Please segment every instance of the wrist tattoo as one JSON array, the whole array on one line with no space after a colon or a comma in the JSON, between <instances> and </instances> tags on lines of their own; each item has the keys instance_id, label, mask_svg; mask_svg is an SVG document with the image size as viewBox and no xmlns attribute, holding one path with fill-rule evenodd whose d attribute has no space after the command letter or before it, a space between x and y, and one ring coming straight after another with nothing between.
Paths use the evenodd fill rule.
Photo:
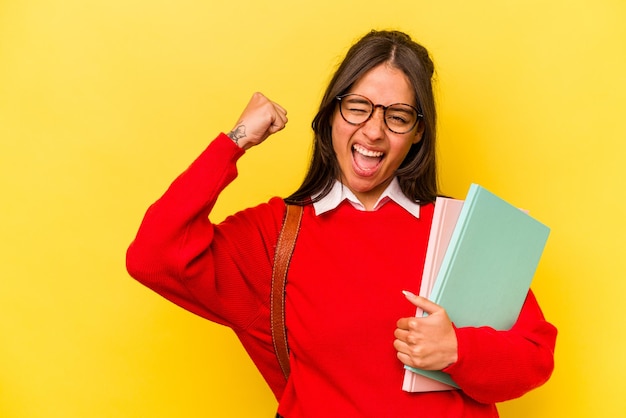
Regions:
<instances>
[{"instance_id":1,"label":"wrist tattoo","mask_svg":"<svg viewBox=\"0 0 626 418\"><path fill-rule=\"evenodd\" d=\"M242 138L246 137L245 129L245 125L239 125L229 133L226 135L229 137L235 142L235 144L239 145L238 141Z\"/></svg>"}]
</instances>

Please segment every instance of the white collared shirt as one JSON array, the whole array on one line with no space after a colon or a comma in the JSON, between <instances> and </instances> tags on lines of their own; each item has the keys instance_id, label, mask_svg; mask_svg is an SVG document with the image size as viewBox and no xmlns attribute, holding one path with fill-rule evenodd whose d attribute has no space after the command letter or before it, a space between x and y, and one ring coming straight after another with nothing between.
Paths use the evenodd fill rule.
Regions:
<instances>
[{"instance_id":1,"label":"white collared shirt","mask_svg":"<svg viewBox=\"0 0 626 418\"><path fill-rule=\"evenodd\" d=\"M328 195L313 204L315 212L317 216L337 208L343 200L348 200L353 207L361 211L366 211L365 207L348 187L345 187L340 181L336 180L334 185ZM420 215L420 207L419 203L413 201L404 195L400 187L398 179L395 177L381 195L373 207L373 211L380 209L386 203L391 200L403 208L417 219Z\"/></svg>"}]
</instances>

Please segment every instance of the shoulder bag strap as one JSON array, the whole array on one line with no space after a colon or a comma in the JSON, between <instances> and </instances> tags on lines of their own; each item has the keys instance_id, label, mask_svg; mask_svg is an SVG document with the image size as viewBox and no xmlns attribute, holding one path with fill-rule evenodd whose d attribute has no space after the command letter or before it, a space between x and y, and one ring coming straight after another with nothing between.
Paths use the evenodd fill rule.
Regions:
<instances>
[{"instance_id":1,"label":"shoulder bag strap","mask_svg":"<svg viewBox=\"0 0 626 418\"><path fill-rule=\"evenodd\" d=\"M289 354L285 323L285 289L288 267L295 244L300 225L303 210L302 206L294 205L287 205L285 218L278 238L275 255L272 277L272 286L270 299L271 309L270 315L272 336L276 356L283 373L287 379L290 373Z\"/></svg>"}]
</instances>

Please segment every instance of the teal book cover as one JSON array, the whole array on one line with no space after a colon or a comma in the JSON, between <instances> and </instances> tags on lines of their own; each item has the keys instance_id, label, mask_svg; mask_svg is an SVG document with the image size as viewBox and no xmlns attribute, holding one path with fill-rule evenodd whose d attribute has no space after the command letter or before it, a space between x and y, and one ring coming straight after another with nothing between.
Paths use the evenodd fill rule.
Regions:
<instances>
[{"instance_id":1,"label":"teal book cover","mask_svg":"<svg viewBox=\"0 0 626 418\"><path fill-rule=\"evenodd\" d=\"M468 192L430 295L429 299L445 308L451 320L457 327L476 326L488 326L498 330L509 330L517 319L527 294L550 232L548 227L479 185L472 184ZM456 387L449 375L439 371L425 371L408 367L412 371Z\"/></svg>"}]
</instances>

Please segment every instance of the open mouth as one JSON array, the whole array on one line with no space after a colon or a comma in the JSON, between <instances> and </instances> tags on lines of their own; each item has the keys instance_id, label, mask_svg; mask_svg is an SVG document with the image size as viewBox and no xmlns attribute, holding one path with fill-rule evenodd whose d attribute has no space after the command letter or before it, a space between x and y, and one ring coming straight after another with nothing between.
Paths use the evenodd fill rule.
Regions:
<instances>
[{"instance_id":1,"label":"open mouth","mask_svg":"<svg viewBox=\"0 0 626 418\"><path fill-rule=\"evenodd\" d=\"M358 144L352 146L352 152L355 169L358 174L365 175L373 174L380 165L384 157L384 152L369 150Z\"/></svg>"}]
</instances>

